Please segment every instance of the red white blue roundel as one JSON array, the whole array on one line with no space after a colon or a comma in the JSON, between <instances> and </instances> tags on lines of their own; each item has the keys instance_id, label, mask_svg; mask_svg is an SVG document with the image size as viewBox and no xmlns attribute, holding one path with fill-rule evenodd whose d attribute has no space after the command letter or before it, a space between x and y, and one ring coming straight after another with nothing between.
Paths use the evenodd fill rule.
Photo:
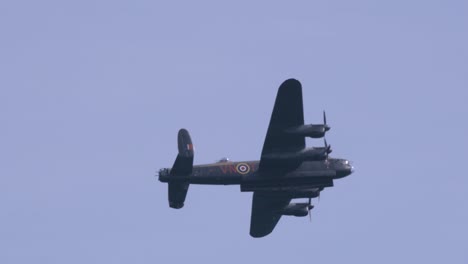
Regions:
<instances>
[{"instance_id":1,"label":"red white blue roundel","mask_svg":"<svg viewBox=\"0 0 468 264\"><path fill-rule=\"evenodd\" d=\"M246 174L250 172L250 166L246 163L240 163L236 165L236 169L238 173L242 174Z\"/></svg>"}]
</instances>

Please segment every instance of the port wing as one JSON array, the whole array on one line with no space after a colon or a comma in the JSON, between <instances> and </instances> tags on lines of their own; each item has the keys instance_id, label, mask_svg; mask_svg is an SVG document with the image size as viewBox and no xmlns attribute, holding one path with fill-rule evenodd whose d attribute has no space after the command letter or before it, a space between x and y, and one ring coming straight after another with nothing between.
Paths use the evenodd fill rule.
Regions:
<instances>
[{"instance_id":1,"label":"port wing","mask_svg":"<svg viewBox=\"0 0 468 264\"><path fill-rule=\"evenodd\" d=\"M291 128L300 126L304 124L302 89L300 82L294 79L288 79L279 87L274 107L267 132L262 152L262 156L259 167L264 171L272 171L279 167L285 167L284 164L279 164L263 158L265 156L272 153L293 152L299 151L305 148L305 137L285 132Z\"/></svg>"},{"instance_id":2,"label":"port wing","mask_svg":"<svg viewBox=\"0 0 468 264\"><path fill-rule=\"evenodd\" d=\"M291 200L291 198L287 196L281 196L270 194L270 196L268 192L254 192L253 196L252 205L251 219L250 234L253 237L263 237L271 233L281 218L282 214L280 213L281 209L288 205Z\"/></svg>"}]
</instances>

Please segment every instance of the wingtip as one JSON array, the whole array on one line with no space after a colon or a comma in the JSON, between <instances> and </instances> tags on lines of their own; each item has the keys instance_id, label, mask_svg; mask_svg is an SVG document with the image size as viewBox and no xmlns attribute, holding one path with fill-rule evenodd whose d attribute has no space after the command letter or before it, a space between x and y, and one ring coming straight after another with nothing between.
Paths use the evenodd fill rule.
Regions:
<instances>
[{"instance_id":1,"label":"wingtip","mask_svg":"<svg viewBox=\"0 0 468 264\"><path fill-rule=\"evenodd\" d=\"M300 81L296 80L298 79L292 78L288 78L290 79L285 80L282 85L301 85Z\"/></svg>"},{"instance_id":2,"label":"wingtip","mask_svg":"<svg viewBox=\"0 0 468 264\"><path fill-rule=\"evenodd\" d=\"M266 236L270 234L271 232L271 231L267 233L254 233L250 232L250 236L254 238L261 238Z\"/></svg>"},{"instance_id":3,"label":"wingtip","mask_svg":"<svg viewBox=\"0 0 468 264\"><path fill-rule=\"evenodd\" d=\"M256 238L261 238L267 236L271 234L274 228L274 227L270 229L269 228L265 228L265 226L262 227L264 228L253 228L253 226L251 226L250 231L249 233L251 237Z\"/></svg>"},{"instance_id":4,"label":"wingtip","mask_svg":"<svg viewBox=\"0 0 468 264\"><path fill-rule=\"evenodd\" d=\"M280 86L278 90L278 94L282 94L286 93L288 94L292 92L295 93L301 93L302 89L302 85L301 84L298 80L292 78L284 81Z\"/></svg>"}]
</instances>

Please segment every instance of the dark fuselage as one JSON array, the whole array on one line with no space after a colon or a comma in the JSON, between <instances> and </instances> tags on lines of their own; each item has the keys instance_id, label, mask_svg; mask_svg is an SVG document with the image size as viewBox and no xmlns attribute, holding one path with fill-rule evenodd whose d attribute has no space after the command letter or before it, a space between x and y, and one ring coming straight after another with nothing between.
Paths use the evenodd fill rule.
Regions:
<instances>
[{"instance_id":1,"label":"dark fuselage","mask_svg":"<svg viewBox=\"0 0 468 264\"><path fill-rule=\"evenodd\" d=\"M263 172L259 171L259 161L229 162L221 162L210 164L193 166L192 174L181 176L170 175L170 169L161 169L159 175L160 182L175 182L179 181L194 184L223 185L230 185L237 184L242 186L245 191L252 191L261 188L267 189L280 187L285 188L324 186L329 185L333 179L342 178L352 173L352 167L347 160L330 158L324 161L305 161L297 165L295 169L288 172Z\"/></svg>"}]
</instances>

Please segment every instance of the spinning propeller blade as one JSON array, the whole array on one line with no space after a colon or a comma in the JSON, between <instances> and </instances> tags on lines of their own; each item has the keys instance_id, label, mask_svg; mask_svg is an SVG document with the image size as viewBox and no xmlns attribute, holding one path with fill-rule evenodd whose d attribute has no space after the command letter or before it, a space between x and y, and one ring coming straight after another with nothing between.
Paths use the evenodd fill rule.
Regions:
<instances>
[{"instance_id":1,"label":"spinning propeller blade","mask_svg":"<svg viewBox=\"0 0 468 264\"><path fill-rule=\"evenodd\" d=\"M324 125L327 125L326 118L326 114L324 110L323 113L323 121Z\"/></svg>"},{"instance_id":2,"label":"spinning propeller blade","mask_svg":"<svg viewBox=\"0 0 468 264\"><path fill-rule=\"evenodd\" d=\"M323 111L323 123L325 131L331 130L330 129L330 128L327 124L326 115L325 111Z\"/></svg>"},{"instance_id":3,"label":"spinning propeller blade","mask_svg":"<svg viewBox=\"0 0 468 264\"><path fill-rule=\"evenodd\" d=\"M329 153L333 152L332 151L331 148L331 145L328 145L325 137L324 136L324 141L325 149L324 147L325 155L325 162L328 170L329 166Z\"/></svg>"},{"instance_id":4,"label":"spinning propeller blade","mask_svg":"<svg viewBox=\"0 0 468 264\"><path fill-rule=\"evenodd\" d=\"M324 136L324 141L326 156L328 160L328 154L332 152L331 147L331 145L328 145L325 137Z\"/></svg>"}]
</instances>

